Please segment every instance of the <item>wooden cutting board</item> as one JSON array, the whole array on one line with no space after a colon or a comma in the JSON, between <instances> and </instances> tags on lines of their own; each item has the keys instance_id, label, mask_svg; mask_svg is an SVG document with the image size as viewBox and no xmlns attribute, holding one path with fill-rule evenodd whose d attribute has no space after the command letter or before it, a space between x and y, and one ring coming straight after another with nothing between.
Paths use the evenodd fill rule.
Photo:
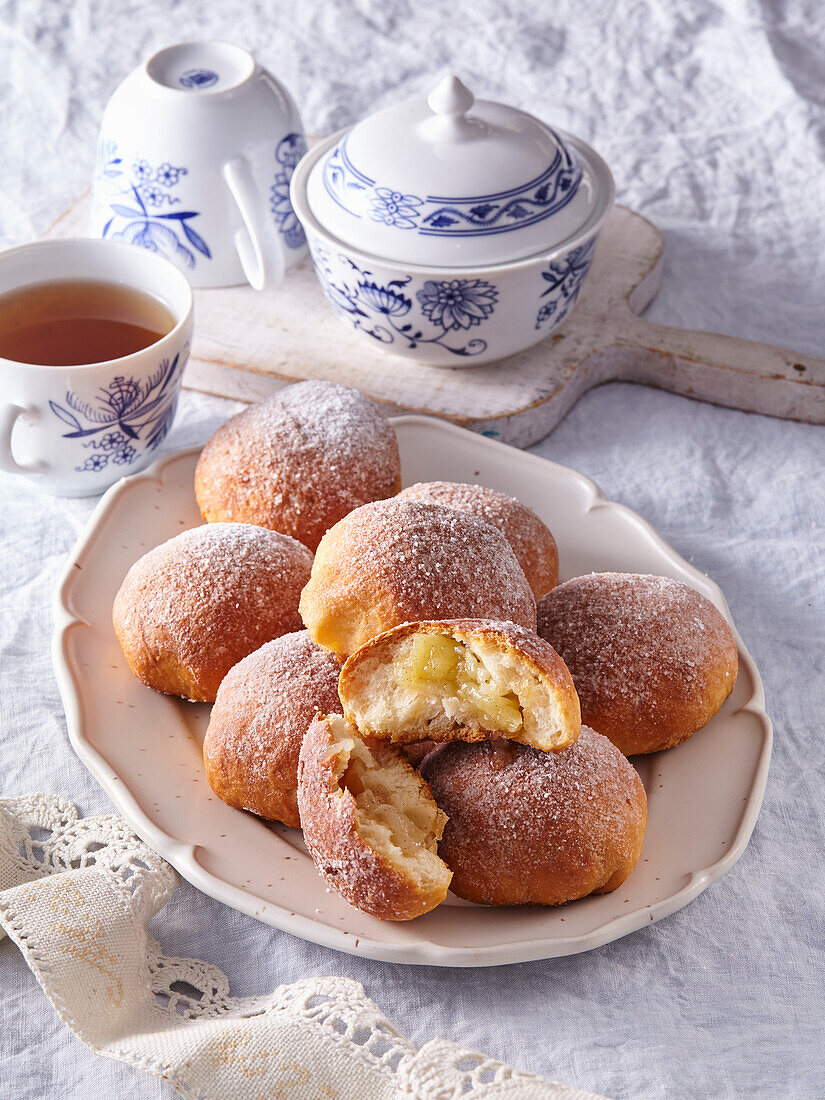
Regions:
<instances>
[{"instance_id":1,"label":"wooden cutting board","mask_svg":"<svg viewBox=\"0 0 825 1100\"><path fill-rule=\"evenodd\" d=\"M378 350L340 321L326 302L308 259L276 291L261 294L247 287L196 290L195 337L183 384L194 389L247 401L259 400L288 382L319 377L353 385L393 411L414 411L443 418L523 448L548 434L584 392L599 384L616 380L642 383L724 406L812 423L825 423L825 361L786 350L741 339L656 325L638 316L653 299L660 283L664 240L652 223L625 207L616 206L602 234L590 273L575 311L562 326L533 348L495 364L453 370L423 366ZM47 237L87 235L88 193L75 203L49 230Z\"/></svg>"}]
</instances>

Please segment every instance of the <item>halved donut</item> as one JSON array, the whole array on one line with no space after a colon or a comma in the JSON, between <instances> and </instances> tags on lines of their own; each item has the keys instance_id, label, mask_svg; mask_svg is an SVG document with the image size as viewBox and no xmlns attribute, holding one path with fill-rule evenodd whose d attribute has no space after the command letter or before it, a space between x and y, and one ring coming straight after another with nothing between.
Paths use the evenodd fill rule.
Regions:
<instances>
[{"instance_id":1,"label":"halved donut","mask_svg":"<svg viewBox=\"0 0 825 1100\"><path fill-rule=\"evenodd\" d=\"M480 741L493 737L504 737L544 751L560 751L577 739L581 726L579 702L571 676L555 649L532 632L512 623L459 619L404 624L373 639L350 656L342 670L338 689L346 718L364 734L398 743L453 740Z\"/></svg>"},{"instance_id":2,"label":"halved donut","mask_svg":"<svg viewBox=\"0 0 825 1100\"><path fill-rule=\"evenodd\" d=\"M428 785L394 745L365 739L339 715L318 715L310 727L301 747L298 778L298 803L305 842L313 860L326 882L354 906L382 920L408 920L430 911L446 897L452 874L436 852L447 819L434 802Z\"/></svg>"}]
</instances>

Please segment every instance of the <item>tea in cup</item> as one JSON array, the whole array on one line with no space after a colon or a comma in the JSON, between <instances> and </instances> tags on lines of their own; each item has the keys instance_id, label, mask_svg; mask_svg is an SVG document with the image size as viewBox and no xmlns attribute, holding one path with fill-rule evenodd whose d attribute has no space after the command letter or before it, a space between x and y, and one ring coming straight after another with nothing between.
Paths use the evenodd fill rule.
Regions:
<instances>
[{"instance_id":1,"label":"tea in cup","mask_svg":"<svg viewBox=\"0 0 825 1100\"><path fill-rule=\"evenodd\" d=\"M148 466L172 424L192 333L192 291L184 275L162 256L115 241L72 239L39 242L0 253L0 470L28 476L37 487L57 495L84 496L97 494L124 476Z\"/></svg>"}]
</instances>

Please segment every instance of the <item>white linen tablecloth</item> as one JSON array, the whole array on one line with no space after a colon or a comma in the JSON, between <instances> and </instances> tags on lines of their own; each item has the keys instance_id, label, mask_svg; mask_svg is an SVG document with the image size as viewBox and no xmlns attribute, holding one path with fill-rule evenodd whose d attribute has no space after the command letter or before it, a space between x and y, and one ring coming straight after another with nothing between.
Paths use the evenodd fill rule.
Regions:
<instances>
[{"instance_id":1,"label":"white linen tablecloth","mask_svg":"<svg viewBox=\"0 0 825 1100\"><path fill-rule=\"evenodd\" d=\"M354 978L416 1044L442 1036L537 1073L613 1097L825 1096L823 908L825 639L825 429L725 411L636 386L612 385L590 394L534 452L584 471L610 496L641 512L674 547L719 583L764 679L776 740L767 796L752 842L737 866L686 909L649 928L586 955L490 970L444 970L377 963L331 952L258 924L183 885L153 928L168 952L213 960L229 974L235 994L261 993L302 976L338 974ZM522 0L334 0L132 2L12 0L0 6L0 240L12 244L39 234L87 185L103 103L123 75L156 46L189 37L220 36L248 46L294 91L309 131L324 133L398 97L427 91L434 77L453 67L479 92L519 104L591 140L614 167L620 199L653 219L667 234L665 286L651 312L660 321L750 337L825 355L825 9L815 0L597 0L549 4ZM46 499L15 478L0 476L0 796L40 790L67 794L86 815L113 808L70 749L50 659L51 597L61 565L95 502ZM164 1097L169 1088L123 1065L95 1058L59 1023L12 943L0 942L0 1097ZM239 405L187 393L166 451L201 441Z\"/></svg>"}]
</instances>

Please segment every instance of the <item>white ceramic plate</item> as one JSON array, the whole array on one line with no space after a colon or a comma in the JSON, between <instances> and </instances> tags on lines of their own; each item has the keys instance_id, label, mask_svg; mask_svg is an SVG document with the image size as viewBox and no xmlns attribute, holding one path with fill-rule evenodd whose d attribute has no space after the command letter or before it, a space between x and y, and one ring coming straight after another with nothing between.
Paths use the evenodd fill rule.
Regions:
<instances>
[{"instance_id":1,"label":"white ceramic plate","mask_svg":"<svg viewBox=\"0 0 825 1100\"><path fill-rule=\"evenodd\" d=\"M136 682L127 667L111 626L111 603L127 570L141 554L170 537L201 522L192 488L196 449L165 457L145 471L113 486L102 499L68 563L56 596L54 659L73 746L136 832L200 889L242 912L309 940L355 954L398 962L459 966L494 965L577 953L604 944L682 908L734 864L748 842L762 801L772 744L759 674L740 640L740 672L734 692L705 730L675 750L635 760L649 797L649 817L642 858L632 876L618 891L553 909L476 907L451 897L435 911L410 923L381 922L354 909L325 887L304 850L299 833L230 808L213 795L203 775L201 748L210 708L158 694ZM637 514L604 499L597 487L581 474L434 419L406 416L393 420L399 439L405 483L438 479L483 483L520 497L546 521L559 542L562 579L593 570L647 572L672 576L694 586L731 618L720 589L671 550Z\"/></svg>"}]
</instances>

